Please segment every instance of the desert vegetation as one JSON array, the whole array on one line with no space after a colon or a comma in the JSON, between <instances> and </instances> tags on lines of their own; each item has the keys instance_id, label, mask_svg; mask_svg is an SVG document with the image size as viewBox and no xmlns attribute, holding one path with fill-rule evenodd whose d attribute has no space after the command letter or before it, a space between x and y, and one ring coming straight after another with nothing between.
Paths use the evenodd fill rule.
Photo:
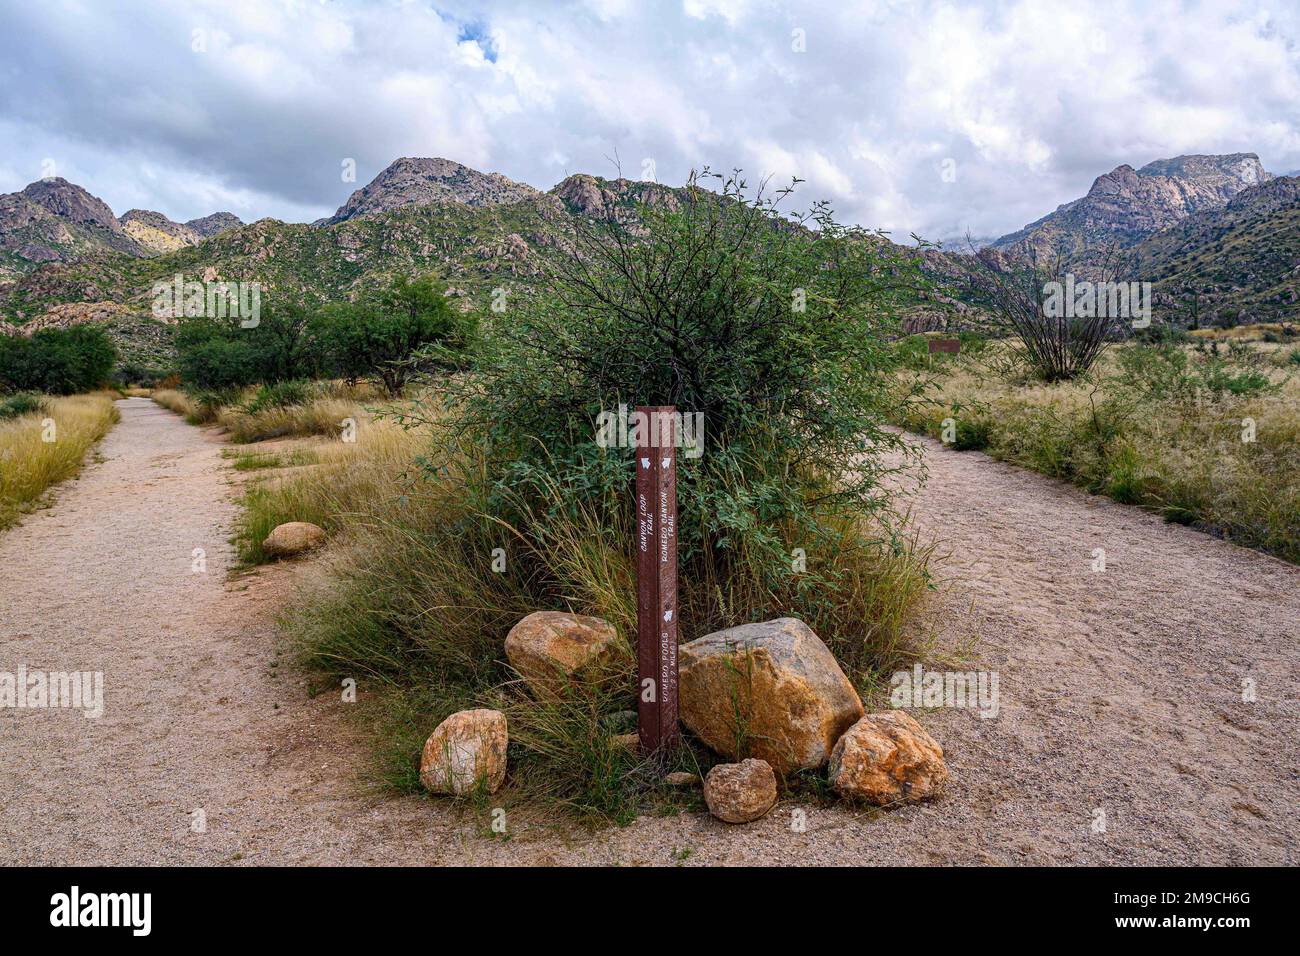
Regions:
<instances>
[{"instance_id":1,"label":"desert vegetation","mask_svg":"<svg viewBox=\"0 0 1300 956\"><path fill-rule=\"evenodd\" d=\"M857 687L870 691L881 672L913 661L925 651L910 619L930 584L926 549L912 541L885 488L907 443L885 426L896 401L896 295L916 277L911 254L838 224L822 206L792 220L776 208L787 194L751 197L732 179L716 194L698 189L680 208L645 211L643 236L597 224L578 234L579 252L556 275L551 291L523 301L472 335L441 335L420 351L402 401L353 405L356 441L301 440L244 459L254 474L237 543L246 563L267 559L261 544L277 524L309 520L336 540L285 622L307 661L328 675L366 679L386 688L380 734L392 785L415 790L420 744L444 717L470 706L493 707L509 715L514 796L558 801L582 817L627 820L662 792L662 767L652 768L616 738L635 727L634 450L596 442L597 416L625 405L657 403L703 413L702 456L682 456L679 483L680 618L690 635L785 615L802 618L820 635ZM602 671L554 699L534 695L504 661L503 638L521 618L537 610L562 610L599 616L616 627L622 649ZM309 417L310 402L278 405L258 392L203 416L198 407L163 391L154 398L193 417L244 427L247 438L308 434L268 423ZM686 747L673 759L692 770L713 760L704 749Z\"/></svg>"},{"instance_id":2,"label":"desert vegetation","mask_svg":"<svg viewBox=\"0 0 1300 956\"><path fill-rule=\"evenodd\" d=\"M0 530L14 523L23 513L43 504L51 486L78 473L89 448L102 438L117 419L113 392L91 392L107 383L115 361L115 349L99 326L86 325L65 329L44 329L30 336L0 334Z\"/></svg>"},{"instance_id":3,"label":"desert vegetation","mask_svg":"<svg viewBox=\"0 0 1300 956\"><path fill-rule=\"evenodd\" d=\"M1089 373L1065 382L1045 383L1002 342L974 344L957 357L923 355L924 340L919 338L899 344L911 357L911 367L928 381L928 401L909 405L899 424L962 449L974 449L1127 503L1148 508L1175 522L1191 525L1293 561L1300 561L1300 414L1300 397L1293 348L1264 341L1247 345L1244 335L1209 334L1121 344L1107 351Z\"/></svg>"},{"instance_id":4,"label":"desert vegetation","mask_svg":"<svg viewBox=\"0 0 1300 956\"><path fill-rule=\"evenodd\" d=\"M108 382L116 357L116 350L101 327L93 325L80 325L65 329L44 329L29 336L0 334L0 394L7 392L31 392L67 395L96 389Z\"/></svg>"},{"instance_id":5,"label":"desert vegetation","mask_svg":"<svg viewBox=\"0 0 1300 956\"><path fill-rule=\"evenodd\" d=\"M101 393L64 397L47 397L21 393L0 399L0 529L10 526L25 512L41 505L51 487L78 472L90 448L103 437L117 420L118 412L113 403L116 393Z\"/></svg>"}]
</instances>

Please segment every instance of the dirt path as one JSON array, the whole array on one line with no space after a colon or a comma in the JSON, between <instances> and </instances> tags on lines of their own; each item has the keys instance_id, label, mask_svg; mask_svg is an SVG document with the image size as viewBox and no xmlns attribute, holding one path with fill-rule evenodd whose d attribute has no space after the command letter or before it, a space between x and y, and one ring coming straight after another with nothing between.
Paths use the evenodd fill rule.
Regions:
<instances>
[{"instance_id":1,"label":"dirt path","mask_svg":"<svg viewBox=\"0 0 1300 956\"><path fill-rule=\"evenodd\" d=\"M994 720L951 709L922 716L947 751L954 783L941 801L883 814L808 807L805 832L793 830L791 803L748 827L727 827L702 814L649 819L595 836L530 831L505 844L478 836L475 823L428 799L383 799L361 789L362 763L333 692L310 698L305 678L279 660L273 616L291 592L288 566L228 581L235 475L221 463L219 441L144 399L122 401L123 420L100 447L104 459L59 491L57 505L0 536L0 669L103 671L105 713L93 721L71 710L0 710L0 861L21 863L671 863L684 858L693 863L1296 863L1300 786L1297 681L1300 670L1300 569L970 453L954 453L927 442L931 480L915 499L918 520L951 554L941 567L953 579L934 603L933 616L951 641L972 630L982 638L978 667L998 672L1001 710ZM1106 549L1106 571L1093 572L1093 548ZM1256 702L1241 700L1246 678L1255 682ZM207 570L194 573L195 548L203 548ZM206 814L206 833L191 828L198 808Z\"/></svg>"}]
</instances>

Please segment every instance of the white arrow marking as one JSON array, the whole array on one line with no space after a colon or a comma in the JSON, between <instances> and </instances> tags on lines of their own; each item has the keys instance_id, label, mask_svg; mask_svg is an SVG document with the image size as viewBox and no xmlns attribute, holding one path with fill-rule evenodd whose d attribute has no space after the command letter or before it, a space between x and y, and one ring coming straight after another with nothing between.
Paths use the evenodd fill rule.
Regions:
<instances>
[{"instance_id":1,"label":"white arrow marking","mask_svg":"<svg viewBox=\"0 0 1300 956\"><path fill-rule=\"evenodd\" d=\"M661 462L661 467L665 469L669 468L670 458L663 458Z\"/></svg>"},{"instance_id":2,"label":"white arrow marking","mask_svg":"<svg viewBox=\"0 0 1300 956\"><path fill-rule=\"evenodd\" d=\"M641 458L641 465L643 469L648 469L650 465L650 462L648 458Z\"/></svg>"},{"instance_id":3,"label":"white arrow marking","mask_svg":"<svg viewBox=\"0 0 1300 956\"><path fill-rule=\"evenodd\" d=\"M664 612L663 618L665 622L670 622L674 612L670 609Z\"/></svg>"}]
</instances>

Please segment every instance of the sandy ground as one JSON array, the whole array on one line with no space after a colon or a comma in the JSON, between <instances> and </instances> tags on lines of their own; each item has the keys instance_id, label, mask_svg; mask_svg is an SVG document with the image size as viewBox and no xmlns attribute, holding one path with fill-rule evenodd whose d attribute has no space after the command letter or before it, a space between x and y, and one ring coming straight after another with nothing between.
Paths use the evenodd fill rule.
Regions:
<instances>
[{"instance_id":1,"label":"sandy ground","mask_svg":"<svg viewBox=\"0 0 1300 956\"><path fill-rule=\"evenodd\" d=\"M978 634L978 667L999 675L1000 714L987 720L964 708L920 715L946 749L953 784L939 801L883 813L782 804L760 823L732 828L701 813L649 819L594 835L517 825L509 842L481 836L483 824L430 799L382 797L365 788L364 758L334 690L311 698L306 677L284 663L273 617L291 592L294 567L279 566L232 580L228 573L238 476L222 463L220 440L141 398L121 402L122 422L100 446L103 459L58 491L56 505L0 536L0 669L103 671L105 714L94 720L69 710L0 710L0 863L321 863L645 864L1300 863L1297 677L1300 663L1300 569L991 460L926 443L930 480L914 501L919 524L949 556L939 565L948 582L932 603L931 620L949 645ZM1105 548L1105 572L1093 572L1093 548ZM203 548L207 569L195 573L194 549ZM1245 680L1253 682L1256 701L1242 701ZM205 832L195 832L196 809L206 817Z\"/></svg>"}]
</instances>

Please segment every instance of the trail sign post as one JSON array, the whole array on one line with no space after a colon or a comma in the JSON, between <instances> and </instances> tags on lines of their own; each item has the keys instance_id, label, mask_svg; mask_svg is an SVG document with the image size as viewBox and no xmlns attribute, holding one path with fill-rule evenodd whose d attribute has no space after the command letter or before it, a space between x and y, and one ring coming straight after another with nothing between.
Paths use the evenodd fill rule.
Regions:
<instances>
[{"instance_id":1,"label":"trail sign post","mask_svg":"<svg viewBox=\"0 0 1300 956\"><path fill-rule=\"evenodd\" d=\"M942 353L959 354L960 350L960 339L955 339L933 338L928 340L928 350L929 354Z\"/></svg>"},{"instance_id":2,"label":"trail sign post","mask_svg":"<svg viewBox=\"0 0 1300 956\"><path fill-rule=\"evenodd\" d=\"M644 756L673 747L678 739L677 591L676 410L674 406L643 406L636 409L641 426L637 432L636 461L637 532L637 648L639 685L638 730L640 750Z\"/></svg>"}]
</instances>

